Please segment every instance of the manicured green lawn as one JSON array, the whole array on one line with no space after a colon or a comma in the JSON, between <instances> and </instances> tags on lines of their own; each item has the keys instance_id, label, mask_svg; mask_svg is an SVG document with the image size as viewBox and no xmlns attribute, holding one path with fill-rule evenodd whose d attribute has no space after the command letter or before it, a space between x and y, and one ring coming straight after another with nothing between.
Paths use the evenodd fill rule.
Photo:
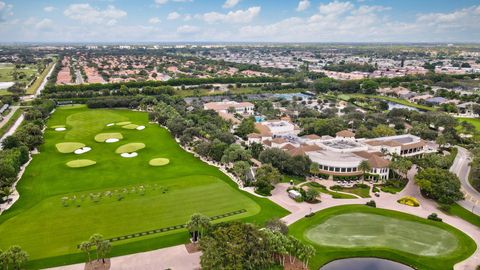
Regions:
<instances>
[{"instance_id":1,"label":"manicured green lawn","mask_svg":"<svg viewBox=\"0 0 480 270\"><path fill-rule=\"evenodd\" d=\"M4 249L13 244L18 244L30 254L29 268L37 268L81 262L85 258L77 249L77 245L94 233L102 233L107 239L186 223L192 213L202 213L210 217L244 209L243 213L221 218L214 222L239 219L260 224L273 217L285 216L287 211L269 201L238 190L237 185L217 169L202 162L191 154L184 151L178 146L167 130L148 122L147 114L125 110L91 110L77 106L59 107L48 121L48 126L65 125L68 130L60 132L48 127L45 133L45 143L39 149L40 153L33 158L18 186L21 197L11 209L0 216L0 248ZM114 242L111 255L115 256L154 249L186 242L188 235L184 229L180 229ZM93 149L79 156L73 153L60 153L55 145L62 142L80 142ZM146 146L133 158L124 158L115 153L117 148L128 143L142 143ZM96 142L94 137L100 133L122 133L123 139L115 143ZM124 129L120 126L106 127L107 123L127 121L147 127L142 131ZM65 163L79 159L95 160L96 165L80 168L70 168ZM154 158L169 158L170 164L158 167L150 166L149 161Z\"/></svg>"},{"instance_id":2,"label":"manicured green lawn","mask_svg":"<svg viewBox=\"0 0 480 270\"><path fill-rule=\"evenodd\" d=\"M359 196L363 198L370 198L370 194L369 196L370 191L370 187L342 187L337 189L335 188L331 188L331 189L343 192L354 194Z\"/></svg>"},{"instance_id":3,"label":"manicured green lawn","mask_svg":"<svg viewBox=\"0 0 480 270\"><path fill-rule=\"evenodd\" d=\"M313 188L317 190L318 192L331 195L333 199L354 199L358 197L352 196L354 195L344 194L328 190L327 189L325 186L321 185L320 186L312 183L308 183L305 185L307 185L311 188Z\"/></svg>"},{"instance_id":4,"label":"manicured green lawn","mask_svg":"<svg viewBox=\"0 0 480 270\"><path fill-rule=\"evenodd\" d=\"M477 249L474 241L462 232L446 224L425 219L395 211L373 208L362 205L348 205L330 208L316 213L313 217L301 219L290 226L290 234L302 240L315 246L317 252L310 265L310 269L317 269L321 266L335 259L354 257L378 257L397 261L421 269L430 270L453 269L454 264L467 258Z\"/></svg>"},{"instance_id":5,"label":"manicured green lawn","mask_svg":"<svg viewBox=\"0 0 480 270\"><path fill-rule=\"evenodd\" d=\"M480 228L480 216L477 215L469 211L461 206L457 204L454 204L450 206L450 210L446 213L448 214L457 216L474 225Z\"/></svg>"},{"instance_id":6,"label":"manicured green lawn","mask_svg":"<svg viewBox=\"0 0 480 270\"><path fill-rule=\"evenodd\" d=\"M360 97L364 97L380 99L396 103L426 111L431 111L435 109L435 108L419 104L413 103L409 101L402 99L388 96L376 95L356 94L351 94L345 95L347 94L343 94L338 96L338 98L347 101L351 98Z\"/></svg>"},{"instance_id":7,"label":"manicured green lawn","mask_svg":"<svg viewBox=\"0 0 480 270\"><path fill-rule=\"evenodd\" d=\"M45 68L36 78L35 80L26 91L26 94L31 95L31 94L35 94L38 89L45 78L48 74L55 62L53 62L46 66Z\"/></svg>"}]
</instances>

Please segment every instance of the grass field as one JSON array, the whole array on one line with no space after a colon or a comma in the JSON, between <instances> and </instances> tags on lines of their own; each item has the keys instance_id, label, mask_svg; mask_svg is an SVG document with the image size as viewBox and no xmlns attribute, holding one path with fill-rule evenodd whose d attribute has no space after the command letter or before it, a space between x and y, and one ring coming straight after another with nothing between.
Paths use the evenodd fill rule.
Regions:
<instances>
[{"instance_id":1,"label":"grass field","mask_svg":"<svg viewBox=\"0 0 480 270\"><path fill-rule=\"evenodd\" d=\"M457 204L453 204L452 206L451 204L449 211L445 214L453 215L457 216L466 221L480 228L480 216L477 215Z\"/></svg>"},{"instance_id":2,"label":"grass field","mask_svg":"<svg viewBox=\"0 0 480 270\"><path fill-rule=\"evenodd\" d=\"M325 186L321 185L317 185L313 183L309 182L311 183L304 184L310 187L311 188L316 189L318 192L331 195L333 199L354 199L358 197L356 197L352 195L340 193L328 190Z\"/></svg>"},{"instance_id":3,"label":"grass field","mask_svg":"<svg viewBox=\"0 0 480 270\"><path fill-rule=\"evenodd\" d=\"M101 233L108 239L186 223L192 213L202 213L210 217L244 209L241 213L216 220L218 222L241 218L249 222L262 223L268 219L287 215L287 211L265 199L238 190L235 183L217 169L202 162L191 154L184 151L177 145L167 130L148 122L147 114L125 110L90 110L80 106L59 107L48 121L48 127L66 125L67 131L59 132L47 127L45 134L45 144L40 147L40 154L34 156L18 186L21 197L10 210L0 216L0 248L4 249L13 244L18 244L30 254L29 268L40 268L84 261L84 255L77 250L77 245L94 233ZM187 242L188 235L183 228L114 242L111 255L115 256L154 249ZM58 152L56 145L65 142L80 142L93 150L80 155ZM135 158L123 158L116 154L116 148L129 143L142 143L146 145ZM121 141L114 143L97 142L94 137L101 133L121 133L123 137ZM128 130L116 125L107 127L106 124L124 121L146 126L144 130ZM80 159L96 161L95 165L79 168L70 168L65 163ZM156 167L148 165L152 158L168 158L170 162L164 166Z\"/></svg>"},{"instance_id":4,"label":"grass field","mask_svg":"<svg viewBox=\"0 0 480 270\"><path fill-rule=\"evenodd\" d=\"M35 94L38 89L45 78L48 74L51 69L55 63L56 62L53 62L49 64L35 80L27 89L26 92L27 95Z\"/></svg>"},{"instance_id":5,"label":"grass field","mask_svg":"<svg viewBox=\"0 0 480 270\"><path fill-rule=\"evenodd\" d=\"M477 249L474 241L462 232L446 224L425 219L395 211L373 208L361 205L349 205L330 208L316 213L313 217L302 219L290 226L290 234L306 242L314 245L317 251L309 269L317 269L322 265L336 259L354 257L378 257L397 261L414 267L418 269L431 270L453 269L454 264L470 256Z\"/></svg>"},{"instance_id":6,"label":"grass field","mask_svg":"<svg viewBox=\"0 0 480 270\"><path fill-rule=\"evenodd\" d=\"M337 97L340 99L347 101L351 98L356 98L360 97L369 98L374 98L392 102L415 108L426 111L431 111L435 109L435 108L419 104L413 103L403 99L388 96L376 95L356 94L342 94Z\"/></svg>"}]
</instances>

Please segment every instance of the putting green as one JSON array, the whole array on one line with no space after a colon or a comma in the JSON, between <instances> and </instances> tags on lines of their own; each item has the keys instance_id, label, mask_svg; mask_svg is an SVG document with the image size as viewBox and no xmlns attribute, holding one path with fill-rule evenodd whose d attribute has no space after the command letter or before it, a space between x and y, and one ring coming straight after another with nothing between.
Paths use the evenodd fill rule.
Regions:
<instances>
[{"instance_id":1,"label":"putting green","mask_svg":"<svg viewBox=\"0 0 480 270\"><path fill-rule=\"evenodd\" d=\"M121 146L117 148L115 152L118 154L135 152L146 147L144 143L130 143Z\"/></svg>"},{"instance_id":2,"label":"putting green","mask_svg":"<svg viewBox=\"0 0 480 270\"><path fill-rule=\"evenodd\" d=\"M100 142L104 142L108 139L112 138L119 139L123 139L123 135L120 133L100 133L95 136L95 141Z\"/></svg>"},{"instance_id":3,"label":"putting green","mask_svg":"<svg viewBox=\"0 0 480 270\"><path fill-rule=\"evenodd\" d=\"M149 165L154 166L163 166L169 164L170 160L166 158L154 158L156 159L152 159L149 161Z\"/></svg>"},{"instance_id":4,"label":"putting green","mask_svg":"<svg viewBox=\"0 0 480 270\"><path fill-rule=\"evenodd\" d=\"M132 123L128 121L121 121L123 122L118 122L114 125L122 126L127 125Z\"/></svg>"},{"instance_id":5,"label":"putting green","mask_svg":"<svg viewBox=\"0 0 480 270\"><path fill-rule=\"evenodd\" d=\"M135 124L128 124L123 126L122 127L122 128L127 129L135 129L140 126L137 125Z\"/></svg>"},{"instance_id":6,"label":"putting green","mask_svg":"<svg viewBox=\"0 0 480 270\"><path fill-rule=\"evenodd\" d=\"M72 153L76 150L80 148L85 147L85 144L77 142L65 142L63 143L59 143L55 145L57 149L60 153Z\"/></svg>"},{"instance_id":7,"label":"putting green","mask_svg":"<svg viewBox=\"0 0 480 270\"><path fill-rule=\"evenodd\" d=\"M320 245L340 247L345 248L362 247L366 248L373 247L383 247L423 256L434 256L445 255L456 249L458 244L458 240L452 233L437 227L412 221L408 221L397 218L367 213L349 213L338 215L331 217L324 222L306 231L306 238Z\"/></svg>"},{"instance_id":8,"label":"putting green","mask_svg":"<svg viewBox=\"0 0 480 270\"><path fill-rule=\"evenodd\" d=\"M66 163L67 166L73 168L78 168L90 166L96 164L96 162L92 160L86 159L79 159L77 160L73 160Z\"/></svg>"}]
</instances>

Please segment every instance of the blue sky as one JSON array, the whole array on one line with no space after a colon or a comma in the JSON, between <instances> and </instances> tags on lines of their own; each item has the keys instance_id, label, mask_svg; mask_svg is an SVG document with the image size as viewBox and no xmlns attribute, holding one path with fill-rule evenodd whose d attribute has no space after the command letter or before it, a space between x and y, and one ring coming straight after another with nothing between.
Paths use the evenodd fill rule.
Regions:
<instances>
[{"instance_id":1,"label":"blue sky","mask_svg":"<svg viewBox=\"0 0 480 270\"><path fill-rule=\"evenodd\" d=\"M306 42L480 42L480 0L348 0L171 0L28 0L0 0L0 42L162 42L185 41Z\"/></svg>"}]
</instances>

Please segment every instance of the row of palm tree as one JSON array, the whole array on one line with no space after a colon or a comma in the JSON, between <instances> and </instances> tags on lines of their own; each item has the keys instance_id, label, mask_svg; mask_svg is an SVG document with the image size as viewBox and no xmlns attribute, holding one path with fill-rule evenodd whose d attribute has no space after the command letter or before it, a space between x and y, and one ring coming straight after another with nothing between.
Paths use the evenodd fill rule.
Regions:
<instances>
[{"instance_id":1,"label":"row of palm tree","mask_svg":"<svg viewBox=\"0 0 480 270\"><path fill-rule=\"evenodd\" d=\"M95 234L90 237L88 241L85 241L80 244L79 247L80 250L86 253L87 257L87 263L91 262L91 253L95 247L96 253L96 260L98 261L102 260L102 263L105 263L105 259L107 255L110 251L111 250L111 246L110 241L104 239L102 235L98 234Z\"/></svg>"},{"instance_id":2,"label":"row of palm tree","mask_svg":"<svg viewBox=\"0 0 480 270\"><path fill-rule=\"evenodd\" d=\"M13 269L21 269L22 265L24 265L28 260L28 253L23 250L20 246L16 245L12 246L8 249L4 251L0 250L0 267L4 270L8 270L9 266L13 266Z\"/></svg>"}]
</instances>

